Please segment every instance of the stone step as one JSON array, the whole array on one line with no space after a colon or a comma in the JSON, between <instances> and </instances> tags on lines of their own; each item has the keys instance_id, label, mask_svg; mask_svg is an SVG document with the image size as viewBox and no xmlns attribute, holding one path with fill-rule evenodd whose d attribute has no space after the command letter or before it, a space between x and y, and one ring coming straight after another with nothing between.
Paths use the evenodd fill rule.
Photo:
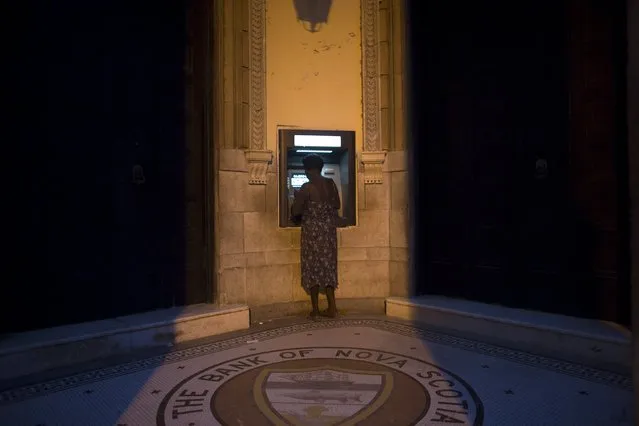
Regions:
<instances>
[{"instance_id":1,"label":"stone step","mask_svg":"<svg viewBox=\"0 0 639 426\"><path fill-rule=\"evenodd\" d=\"M630 371L632 362L631 335L630 331L623 327L614 323L525 310L435 296L425 296L412 298L391 297L386 299L386 315L461 336L468 337L511 348L575 362L594 367L625 373Z\"/></svg>"},{"instance_id":2,"label":"stone step","mask_svg":"<svg viewBox=\"0 0 639 426\"><path fill-rule=\"evenodd\" d=\"M167 309L104 320L63 326L3 336L0 342L0 381L21 377L77 364L85 363L108 357L126 354L142 349L162 347L169 348L176 344L211 336L249 328L249 307L240 305L226 306L221 308L214 305L201 304Z\"/></svg>"},{"instance_id":3,"label":"stone step","mask_svg":"<svg viewBox=\"0 0 639 426\"><path fill-rule=\"evenodd\" d=\"M310 299L308 300L278 303L251 307L251 321L255 323L294 316L301 316L306 317L312 309ZM339 298L337 303L340 316L363 315L384 315L385 301L384 297L374 298ZM327 302L325 297L321 296L319 302L320 310L327 309Z\"/></svg>"}]
</instances>

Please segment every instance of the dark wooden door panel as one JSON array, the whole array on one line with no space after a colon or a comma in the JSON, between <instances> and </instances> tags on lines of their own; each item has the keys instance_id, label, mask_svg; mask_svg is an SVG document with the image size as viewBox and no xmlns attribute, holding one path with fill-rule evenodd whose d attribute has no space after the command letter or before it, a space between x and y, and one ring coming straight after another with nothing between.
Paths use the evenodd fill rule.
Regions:
<instances>
[{"instance_id":1,"label":"dark wooden door panel","mask_svg":"<svg viewBox=\"0 0 639 426\"><path fill-rule=\"evenodd\" d=\"M206 158L211 152L207 149L210 145L207 120L211 120L206 114L206 108L210 95L211 64L210 62L212 42L209 35L213 33L211 26L211 2L204 0L190 1L186 19L187 29L185 61L185 133L186 139L184 172L185 176L185 195L184 199L185 213L182 224L185 235L185 264L183 272L185 285L178 295L178 304L192 304L210 301L207 288L214 284L207 281L207 269L210 265L206 262L207 245L210 240L206 238L207 227L205 214L206 192L211 186L205 184L206 170L213 158Z\"/></svg>"},{"instance_id":2,"label":"dark wooden door panel","mask_svg":"<svg viewBox=\"0 0 639 426\"><path fill-rule=\"evenodd\" d=\"M616 282L620 256L618 174L618 94L619 60L615 56L614 20L604 2L568 0L563 4L548 1L531 3L490 2L506 19L501 19L491 10L471 6L462 16L449 5L422 3L421 26L412 33L415 54L424 60L415 62L414 132L418 137L414 150L419 167L416 177L419 189L417 246L423 248L416 273L424 291L584 316L613 319L613 301L620 297Z\"/></svg>"},{"instance_id":3,"label":"dark wooden door panel","mask_svg":"<svg viewBox=\"0 0 639 426\"><path fill-rule=\"evenodd\" d=\"M621 284L618 275L622 248L619 223L619 153L618 146L623 138L623 128L618 117L623 114L623 100L619 96L619 77L623 75L623 60L616 45L619 41L619 32L623 31L623 15L620 11L621 2L584 1L568 0L570 63L569 67L571 102L571 131L570 136L571 158L571 175L576 201L576 207L591 238L584 279L594 287L599 301L595 314L598 318L620 321Z\"/></svg>"},{"instance_id":4,"label":"dark wooden door panel","mask_svg":"<svg viewBox=\"0 0 639 426\"><path fill-rule=\"evenodd\" d=\"M180 2L145 4L138 2L86 2L63 0L52 6L45 5L34 12L43 16L29 30L30 36L38 40L37 76L27 79L30 86L36 81L44 85L29 102L32 112L42 114L42 120L30 121L40 135L33 152L39 152L39 167L30 170L38 184L37 201L28 206L39 227L30 251L38 254L31 263L40 273L33 273L29 288L20 289L10 304L26 321L2 323L2 331L16 331L98 319L170 306L187 301L203 301L202 297L186 298L185 282L204 283L184 270L202 271L203 257L195 247L202 246L201 180L201 138L191 147L190 163L185 164L184 91L185 9ZM143 180L136 183L132 172L135 165L141 166ZM197 230L185 237L187 225ZM185 203L190 196L192 200L188 212Z\"/></svg>"},{"instance_id":5,"label":"dark wooden door panel","mask_svg":"<svg viewBox=\"0 0 639 426\"><path fill-rule=\"evenodd\" d=\"M484 267L496 269L502 269L507 267L506 254L508 250L508 241L505 228L502 226L480 226L475 229L472 236L473 256L470 263L478 267Z\"/></svg>"},{"instance_id":6,"label":"dark wooden door panel","mask_svg":"<svg viewBox=\"0 0 639 426\"><path fill-rule=\"evenodd\" d=\"M428 294L441 295L445 295L451 297L465 297L465 287L460 285L464 280L466 275L462 265L444 260L432 259L427 263L423 264L419 271L422 278L420 285L421 289Z\"/></svg>"}]
</instances>

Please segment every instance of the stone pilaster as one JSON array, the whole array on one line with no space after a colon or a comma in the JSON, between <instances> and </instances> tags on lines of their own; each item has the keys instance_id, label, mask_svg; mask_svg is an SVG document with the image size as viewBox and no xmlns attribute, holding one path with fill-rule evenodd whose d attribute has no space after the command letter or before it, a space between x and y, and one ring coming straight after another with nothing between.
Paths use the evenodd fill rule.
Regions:
<instances>
[{"instance_id":1,"label":"stone pilaster","mask_svg":"<svg viewBox=\"0 0 639 426\"><path fill-rule=\"evenodd\" d=\"M409 212L409 195L408 191L409 183L407 151L390 151L385 166L385 172L389 176L390 184L390 194L389 229L390 239L389 244L391 256L390 261L390 296L411 296L409 269Z\"/></svg>"},{"instance_id":2,"label":"stone pilaster","mask_svg":"<svg viewBox=\"0 0 639 426\"><path fill-rule=\"evenodd\" d=\"M404 12L404 6L405 0L381 0L379 4L379 37L380 109L380 122L382 145L382 149L392 151L405 150L405 119L404 80L404 41L405 37Z\"/></svg>"},{"instance_id":3,"label":"stone pilaster","mask_svg":"<svg viewBox=\"0 0 639 426\"><path fill-rule=\"evenodd\" d=\"M249 116L250 148L253 150L264 150L266 142L266 76L265 53L266 19L266 0L250 0L250 22L249 35L250 57L249 64L250 72L249 79L250 83L249 100Z\"/></svg>"},{"instance_id":4,"label":"stone pilaster","mask_svg":"<svg viewBox=\"0 0 639 426\"><path fill-rule=\"evenodd\" d=\"M248 37L249 31L249 0L219 0L215 2L214 47L216 81L214 90L216 99L215 106L215 123L216 145L222 149L243 148L249 148L248 126L249 116L249 42Z\"/></svg>"},{"instance_id":5,"label":"stone pilaster","mask_svg":"<svg viewBox=\"0 0 639 426\"><path fill-rule=\"evenodd\" d=\"M380 130L380 85L379 62L379 0L361 0L362 57L363 127L364 151L382 151L382 146Z\"/></svg>"}]
</instances>

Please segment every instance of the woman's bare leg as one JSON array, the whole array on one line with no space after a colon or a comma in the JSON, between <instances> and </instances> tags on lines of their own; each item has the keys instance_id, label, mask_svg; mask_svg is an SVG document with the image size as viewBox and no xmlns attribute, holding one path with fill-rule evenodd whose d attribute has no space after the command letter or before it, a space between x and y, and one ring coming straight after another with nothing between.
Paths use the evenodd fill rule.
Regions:
<instances>
[{"instance_id":1,"label":"woman's bare leg","mask_svg":"<svg viewBox=\"0 0 639 426\"><path fill-rule=\"evenodd\" d=\"M331 317L335 317L337 316L337 312L335 296L335 289L332 287L327 287L326 289L326 293L328 304L328 308L326 312L327 316Z\"/></svg>"},{"instance_id":2,"label":"woman's bare leg","mask_svg":"<svg viewBox=\"0 0 639 426\"><path fill-rule=\"evenodd\" d=\"M311 318L315 318L320 315L319 309L319 305L318 301L319 297L319 286L313 286L310 290L311 301L312 305L312 310L311 315L310 313Z\"/></svg>"}]
</instances>

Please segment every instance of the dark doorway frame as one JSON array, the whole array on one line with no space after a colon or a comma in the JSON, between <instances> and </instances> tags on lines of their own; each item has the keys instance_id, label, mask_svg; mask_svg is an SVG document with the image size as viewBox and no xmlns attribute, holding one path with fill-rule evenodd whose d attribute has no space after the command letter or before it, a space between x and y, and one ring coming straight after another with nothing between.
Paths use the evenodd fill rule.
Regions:
<instances>
[{"instance_id":1,"label":"dark doorway frame","mask_svg":"<svg viewBox=\"0 0 639 426\"><path fill-rule=\"evenodd\" d=\"M614 146L618 196L618 224L620 237L617 244L618 276L617 293L613 296L615 300L615 321L629 326L631 309L630 302L630 234L628 168L628 136L625 104L627 91L625 66L616 67L615 81L619 107L623 105L616 118L615 126L618 131ZM425 61L423 58L411 57L407 53L406 58L407 77L408 111L407 139L412 142L408 145L411 176L411 207L415 212L418 207L420 194L425 190L415 176L418 167L423 166L420 162L426 159L417 157L422 150L414 144L425 143L423 131L416 123L420 109L425 109L415 88L424 84L419 81L423 76L416 76L413 62ZM410 263L411 273L411 281L415 295L421 290L425 294L430 294L424 286L424 276L420 273L419 258L425 258L424 253L419 252L425 248L420 242L419 229L422 226L414 213L411 217L411 229L410 244L413 255ZM615 2L615 19L618 25L615 30L615 55L625 56L627 44L627 30L625 26L623 9L626 2ZM415 16L407 12L406 43L407 52L411 52L411 45L415 44L413 32L420 24ZM556 7L562 7L563 3L559 3ZM622 61L628 61L623 56Z\"/></svg>"},{"instance_id":2,"label":"dark doorway frame","mask_svg":"<svg viewBox=\"0 0 639 426\"><path fill-rule=\"evenodd\" d=\"M213 107L214 103L213 74L215 65L213 48L214 42L212 35L215 23L213 17L214 7L217 0L206 1L209 6L206 16L207 23L206 44L207 53L205 63L205 69L209 71L205 73L205 93L204 116L209 118L204 121L204 135L205 139L204 148L204 213L205 251L205 272L206 300L208 304L216 301L217 292L214 268L215 239L214 234L214 196L215 186L213 181L214 171L214 156L215 150L213 145L215 142L213 138Z\"/></svg>"},{"instance_id":3,"label":"dark doorway frame","mask_svg":"<svg viewBox=\"0 0 639 426\"><path fill-rule=\"evenodd\" d=\"M202 207L201 211L202 241L202 283L187 285L187 292L192 292L196 295L200 292L204 292L204 303L212 303L216 302L216 274L214 273L215 235L214 207L215 187L214 177L215 151L213 134L214 130L214 111L215 104L214 81L217 61L215 54L215 12L218 0L192 0L187 3L186 29L188 41L185 65L191 68L192 82L191 82L194 100L191 104L192 111L185 110L185 119L189 112L194 118L193 123L185 123L184 131L194 139L186 144L201 144L201 195ZM187 293L186 300L188 305L189 295ZM185 85L189 84L185 78ZM190 107L185 104L185 109Z\"/></svg>"},{"instance_id":4,"label":"dark doorway frame","mask_svg":"<svg viewBox=\"0 0 639 426\"><path fill-rule=\"evenodd\" d=\"M619 63L615 71L616 89L619 107L615 124L618 130L617 141L615 145L615 165L617 172L618 194L618 225L621 238L619 239L618 294L617 299L619 323L632 329L632 309L631 258L631 246L630 183L628 103L628 32L627 9L628 0L623 0L611 3L614 10L614 56Z\"/></svg>"}]
</instances>

